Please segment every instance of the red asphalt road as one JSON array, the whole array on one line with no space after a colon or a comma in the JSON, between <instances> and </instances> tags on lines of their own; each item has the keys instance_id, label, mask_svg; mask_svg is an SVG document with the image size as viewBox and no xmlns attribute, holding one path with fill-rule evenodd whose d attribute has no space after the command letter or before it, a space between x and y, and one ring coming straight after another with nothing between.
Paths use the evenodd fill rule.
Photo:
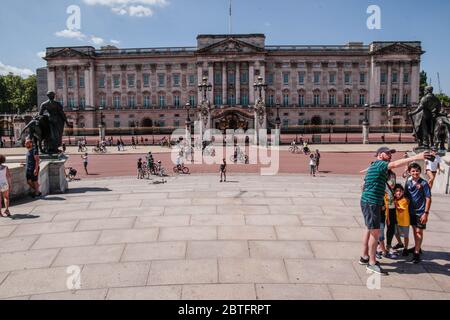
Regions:
<instances>
[{"instance_id":1,"label":"red asphalt road","mask_svg":"<svg viewBox=\"0 0 450 320\"><path fill-rule=\"evenodd\" d=\"M77 177L84 179L87 178L97 178L117 176L132 176L136 175L136 165L139 158L145 159L145 154L117 154L113 155L90 155L89 158L88 170L91 175L86 175L84 171L81 156L75 155L71 155L65 167L74 167L78 172ZM375 160L374 153L327 153L323 152L320 163L320 168L321 173L330 174L355 175L360 175L359 171L368 167L371 162ZM280 167L278 172L282 174L309 174L309 158L301 154L292 154L287 151L280 151ZM234 164L227 161L228 166L227 170L228 174L239 173L260 173L261 165L255 164ZM206 173L219 173L219 164L210 165L204 164L191 164L188 162L184 163L190 170L191 174ZM164 168L169 175L174 175L173 170L174 165L171 160L169 152L162 154L154 154L155 161L161 160ZM403 154L399 153L394 155L393 160L401 158ZM396 174L401 174L403 170L399 169Z\"/></svg>"}]
</instances>

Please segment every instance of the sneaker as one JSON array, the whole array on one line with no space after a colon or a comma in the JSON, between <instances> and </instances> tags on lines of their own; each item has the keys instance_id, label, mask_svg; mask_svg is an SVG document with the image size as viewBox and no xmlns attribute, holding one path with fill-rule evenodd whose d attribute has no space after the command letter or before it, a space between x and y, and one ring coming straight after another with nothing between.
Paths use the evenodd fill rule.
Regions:
<instances>
[{"instance_id":1,"label":"sneaker","mask_svg":"<svg viewBox=\"0 0 450 320\"><path fill-rule=\"evenodd\" d=\"M366 270L370 272L378 274L382 274L383 272L379 264L372 265L368 264L366 267Z\"/></svg>"},{"instance_id":2,"label":"sneaker","mask_svg":"<svg viewBox=\"0 0 450 320\"><path fill-rule=\"evenodd\" d=\"M376 258L378 259L382 259L383 255L384 254L380 251L381 252L376 252Z\"/></svg>"},{"instance_id":3,"label":"sneaker","mask_svg":"<svg viewBox=\"0 0 450 320\"><path fill-rule=\"evenodd\" d=\"M407 249L403 249L402 253L402 257L403 256L405 257L409 255L409 253Z\"/></svg>"},{"instance_id":4,"label":"sneaker","mask_svg":"<svg viewBox=\"0 0 450 320\"><path fill-rule=\"evenodd\" d=\"M408 253L414 253L415 252L415 248L413 247L409 249L407 249ZM421 248L420 250L420 254L422 254L423 253Z\"/></svg>"},{"instance_id":5,"label":"sneaker","mask_svg":"<svg viewBox=\"0 0 450 320\"><path fill-rule=\"evenodd\" d=\"M360 257L359 264L362 265L368 265L369 263L369 257L365 258L364 257Z\"/></svg>"},{"instance_id":6,"label":"sneaker","mask_svg":"<svg viewBox=\"0 0 450 320\"><path fill-rule=\"evenodd\" d=\"M395 253L387 252L384 254L383 253L383 257L390 259L397 259L398 257L399 256Z\"/></svg>"},{"instance_id":7,"label":"sneaker","mask_svg":"<svg viewBox=\"0 0 450 320\"><path fill-rule=\"evenodd\" d=\"M411 261L412 263L417 264L420 262L421 262L420 254L415 254L414 252L413 259Z\"/></svg>"},{"instance_id":8,"label":"sneaker","mask_svg":"<svg viewBox=\"0 0 450 320\"><path fill-rule=\"evenodd\" d=\"M392 249L396 250L401 249L405 248L403 247L405 246L401 243L399 243L392 248Z\"/></svg>"}]
</instances>

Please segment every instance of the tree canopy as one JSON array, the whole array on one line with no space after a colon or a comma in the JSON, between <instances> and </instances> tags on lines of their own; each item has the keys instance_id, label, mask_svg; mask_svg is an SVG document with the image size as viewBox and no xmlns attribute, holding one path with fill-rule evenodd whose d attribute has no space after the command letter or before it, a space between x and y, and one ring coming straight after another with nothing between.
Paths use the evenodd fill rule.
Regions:
<instances>
[{"instance_id":1,"label":"tree canopy","mask_svg":"<svg viewBox=\"0 0 450 320\"><path fill-rule=\"evenodd\" d=\"M16 113L18 109L21 113L30 110L37 105L37 82L36 75L33 75L25 79L21 78L21 77L10 73L10 74L4 76L0 76L0 113Z\"/></svg>"}]
</instances>

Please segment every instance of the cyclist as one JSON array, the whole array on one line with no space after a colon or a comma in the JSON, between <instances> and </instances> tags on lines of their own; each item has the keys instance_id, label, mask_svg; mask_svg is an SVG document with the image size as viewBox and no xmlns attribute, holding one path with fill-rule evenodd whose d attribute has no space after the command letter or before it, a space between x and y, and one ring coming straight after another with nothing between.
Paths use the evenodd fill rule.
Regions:
<instances>
[{"instance_id":1,"label":"cyclist","mask_svg":"<svg viewBox=\"0 0 450 320\"><path fill-rule=\"evenodd\" d=\"M303 146L303 150L306 155L309 151L308 142L306 141L304 141Z\"/></svg>"}]
</instances>

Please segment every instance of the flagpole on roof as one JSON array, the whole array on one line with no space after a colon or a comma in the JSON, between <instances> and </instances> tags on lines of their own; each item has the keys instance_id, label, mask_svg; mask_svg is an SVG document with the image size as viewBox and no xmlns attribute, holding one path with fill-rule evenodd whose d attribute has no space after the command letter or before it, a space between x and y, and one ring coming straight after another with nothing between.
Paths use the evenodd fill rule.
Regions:
<instances>
[{"instance_id":1,"label":"flagpole on roof","mask_svg":"<svg viewBox=\"0 0 450 320\"><path fill-rule=\"evenodd\" d=\"M229 9L229 34L232 34L232 0L230 0Z\"/></svg>"}]
</instances>

